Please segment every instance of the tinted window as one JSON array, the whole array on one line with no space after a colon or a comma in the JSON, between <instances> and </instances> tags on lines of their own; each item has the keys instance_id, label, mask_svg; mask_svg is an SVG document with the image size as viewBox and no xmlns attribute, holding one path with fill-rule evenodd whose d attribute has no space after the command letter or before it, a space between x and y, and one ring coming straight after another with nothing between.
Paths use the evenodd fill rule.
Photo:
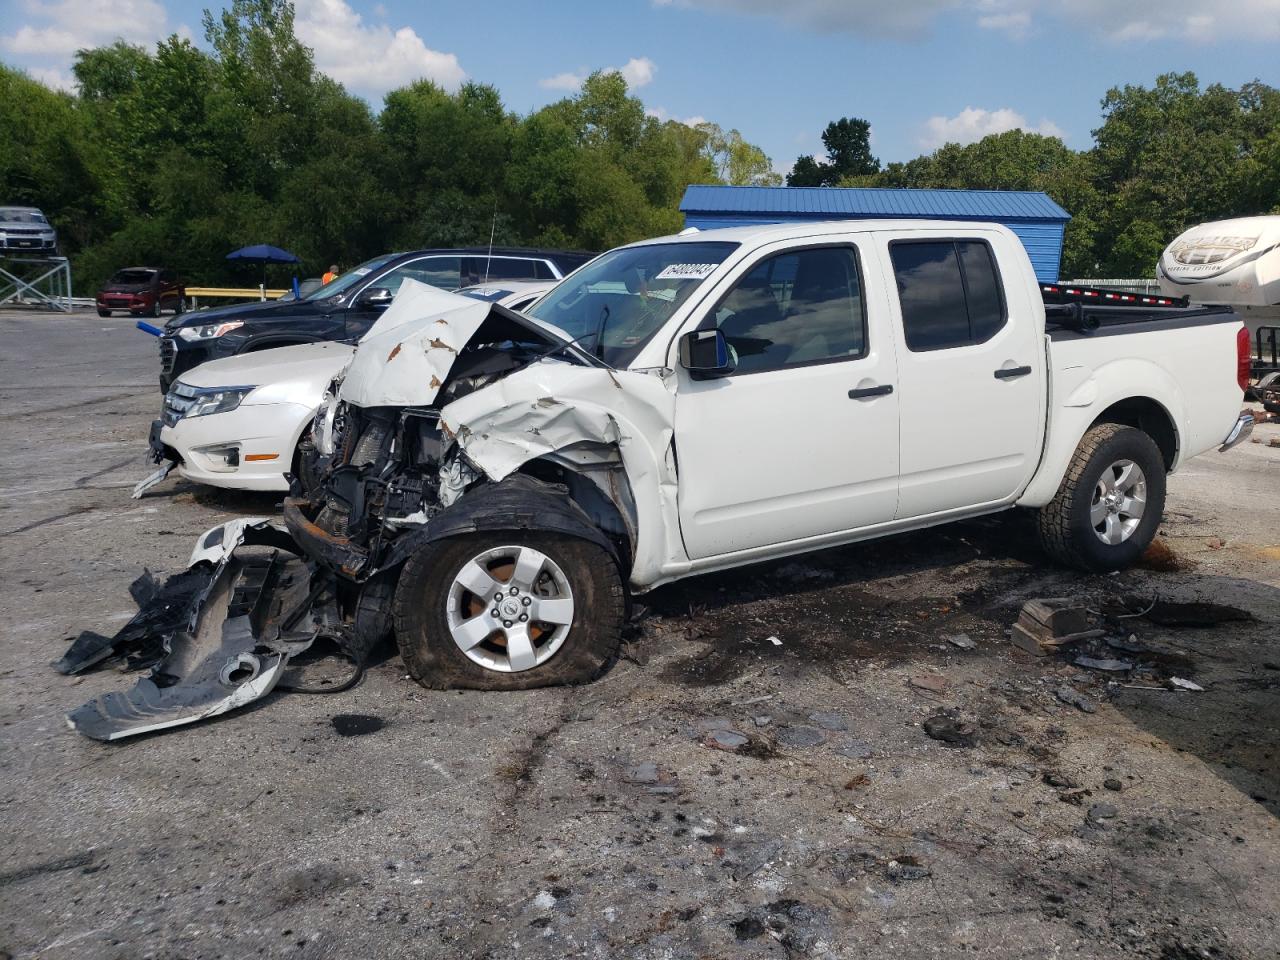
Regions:
<instances>
[{"instance_id":1,"label":"tinted window","mask_svg":"<svg viewBox=\"0 0 1280 960\"><path fill-rule=\"evenodd\" d=\"M999 277L990 248L986 243L970 241L957 242L964 277L971 337L974 342L982 342L990 338L1004 325L1005 313Z\"/></svg>"},{"instance_id":2,"label":"tinted window","mask_svg":"<svg viewBox=\"0 0 1280 960\"><path fill-rule=\"evenodd\" d=\"M537 277L535 262L531 260L498 257L494 257L488 261L484 257L476 258L477 271L483 283L485 276L487 263L487 274L489 280L533 280Z\"/></svg>"},{"instance_id":3,"label":"tinted window","mask_svg":"<svg viewBox=\"0 0 1280 960\"><path fill-rule=\"evenodd\" d=\"M373 286L390 290L393 294L397 293L404 280L411 279L448 291L456 290L460 285L460 257L433 257L409 262L392 270L385 276L373 282Z\"/></svg>"},{"instance_id":4,"label":"tinted window","mask_svg":"<svg viewBox=\"0 0 1280 960\"><path fill-rule=\"evenodd\" d=\"M841 247L804 250L781 254L764 260L751 269L717 307L714 318L736 356L738 372L749 373L827 361L857 358L865 353L864 315L856 251Z\"/></svg>"},{"instance_id":5,"label":"tinted window","mask_svg":"<svg viewBox=\"0 0 1280 960\"><path fill-rule=\"evenodd\" d=\"M556 275L549 264L544 261L534 261L535 273L535 279L544 280L549 280L558 279Z\"/></svg>"},{"instance_id":6,"label":"tinted window","mask_svg":"<svg viewBox=\"0 0 1280 960\"><path fill-rule=\"evenodd\" d=\"M905 339L909 349L917 352L949 348L985 341L1003 326L1005 317L998 276L988 245L977 241L948 241L894 241L890 248L902 311Z\"/></svg>"}]
</instances>

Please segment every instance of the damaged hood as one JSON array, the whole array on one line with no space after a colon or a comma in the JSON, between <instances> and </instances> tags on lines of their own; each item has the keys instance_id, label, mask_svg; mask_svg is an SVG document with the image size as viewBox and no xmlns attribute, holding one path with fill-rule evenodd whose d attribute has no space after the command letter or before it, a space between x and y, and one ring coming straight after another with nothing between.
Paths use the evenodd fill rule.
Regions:
<instances>
[{"instance_id":1,"label":"damaged hood","mask_svg":"<svg viewBox=\"0 0 1280 960\"><path fill-rule=\"evenodd\" d=\"M399 289L393 302L360 341L340 390L339 399L359 407L431 405L460 352L490 318L508 326L506 336L531 334L549 346L568 342L563 333L492 303L447 292L407 278ZM502 339L502 331L495 331L496 339Z\"/></svg>"}]
</instances>

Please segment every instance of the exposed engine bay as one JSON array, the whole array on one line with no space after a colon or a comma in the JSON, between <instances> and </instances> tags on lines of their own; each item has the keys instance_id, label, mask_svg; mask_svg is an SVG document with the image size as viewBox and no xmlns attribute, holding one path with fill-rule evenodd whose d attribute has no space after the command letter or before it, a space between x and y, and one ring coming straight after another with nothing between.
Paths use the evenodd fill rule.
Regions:
<instances>
[{"instance_id":1,"label":"exposed engine bay","mask_svg":"<svg viewBox=\"0 0 1280 960\"><path fill-rule=\"evenodd\" d=\"M65 672L78 672L111 658L151 670L129 692L97 698L69 715L71 726L94 739L111 740L203 719L256 700L277 687L322 693L347 689L357 681L372 648L392 634L392 601L400 568L416 549L434 540L487 529L533 529L564 534L596 543L625 570L632 563L637 523L616 424L547 393L527 404L498 394L475 408L487 410L480 424L465 403L523 371L534 394L575 371L598 389L622 392L618 376L648 381L658 397L667 394L659 379L613 370L560 335L502 307L455 296L407 281L398 298L361 343L346 374L334 380L313 427L316 489L304 492L297 481L283 505L283 523L267 518L238 519L201 536L187 570L161 584L148 574L132 589L140 612L113 637L82 633L59 666ZM346 676L333 677L333 658L347 661ZM500 455L490 448L503 437Z\"/></svg>"}]
</instances>

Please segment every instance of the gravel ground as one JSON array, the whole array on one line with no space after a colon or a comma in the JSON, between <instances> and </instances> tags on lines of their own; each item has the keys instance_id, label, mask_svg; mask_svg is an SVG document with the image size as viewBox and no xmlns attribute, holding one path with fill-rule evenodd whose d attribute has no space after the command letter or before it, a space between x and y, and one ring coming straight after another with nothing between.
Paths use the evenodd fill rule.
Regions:
<instances>
[{"instance_id":1,"label":"gravel ground","mask_svg":"<svg viewBox=\"0 0 1280 960\"><path fill-rule=\"evenodd\" d=\"M198 533L233 516L278 511L275 497L216 491L171 480L133 502L128 488L143 475L146 426L158 407L154 342L123 319L1 312L0 605L6 643L0 649L0 826L9 850L0 866L0 958L481 957L953 957L1275 957L1280 939L1280 648L1280 448L1275 424L1255 432L1264 442L1198 458L1172 479L1163 540L1179 569L1086 578L1044 564L1024 517L1009 515L682 582L646 596L623 660L590 687L505 694L426 691L410 681L393 649L381 655L359 688L329 697L281 694L214 722L111 746L88 741L65 727L66 711L133 680L110 669L69 680L49 667L79 629L114 629L133 612L126 586L142 569L180 570ZM1026 598L1072 596L1093 608L1122 650L1095 642L1093 653L1135 662L1132 674L1108 674L1016 650L1006 632ZM1229 604L1254 618L1193 630L1128 615L1154 600ZM941 716L961 743L932 739L924 722ZM1204 692L1173 692L1160 685L1172 675L1194 681Z\"/></svg>"}]
</instances>

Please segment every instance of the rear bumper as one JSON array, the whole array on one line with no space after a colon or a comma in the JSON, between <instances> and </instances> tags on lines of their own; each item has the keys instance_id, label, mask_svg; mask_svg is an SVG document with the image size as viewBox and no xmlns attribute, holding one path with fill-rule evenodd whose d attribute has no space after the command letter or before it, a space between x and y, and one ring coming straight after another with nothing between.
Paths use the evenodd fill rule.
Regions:
<instances>
[{"instance_id":1,"label":"rear bumper","mask_svg":"<svg viewBox=\"0 0 1280 960\"><path fill-rule=\"evenodd\" d=\"M1246 411L1241 413L1233 427L1218 450L1218 452L1225 452L1248 438L1252 432L1255 421L1252 413Z\"/></svg>"}]
</instances>

